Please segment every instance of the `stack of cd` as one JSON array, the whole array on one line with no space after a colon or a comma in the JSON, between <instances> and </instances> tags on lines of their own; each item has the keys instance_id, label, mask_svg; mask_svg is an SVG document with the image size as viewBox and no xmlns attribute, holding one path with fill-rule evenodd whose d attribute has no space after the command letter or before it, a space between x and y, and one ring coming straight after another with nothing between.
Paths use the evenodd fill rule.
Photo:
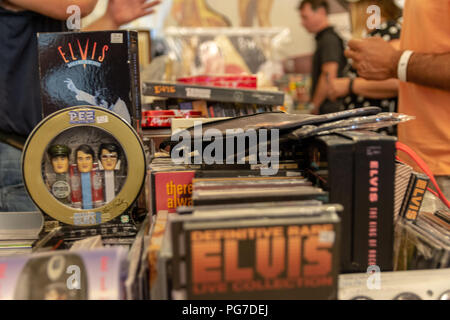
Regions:
<instances>
[{"instance_id":1,"label":"stack of cd","mask_svg":"<svg viewBox=\"0 0 450 320\"><path fill-rule=\"evenodd\" d=\"M448 212L439 210L433 213L422 211L415 221L409 221L405 218L398 221L396 226L395 249L395 270L412 270L429 269L450 268L450 215Z\"/></svg>"},{"instance_id":2,"label":"stack of cd","mask_svg":"<svg viewBox=\"0 0 450 320\"><path fill-rule=\"evenodd\" d=\"M195 206L210 205L214 204L219 205L224 205L238 203L247 203L287 201L306 200L319 200L327 203L327 193L320 188L313 187L311 183L300 175L299 177L257 177L239 178L235 179L231 178L220 178L198 179L193 179L193 201Z\"/></svg>"},{"instance_id":3,"label":"stack of cd","mask_svg":"<svg viewBox=\"0 0 450 320\"><path fill-rule=\"evenodd\" d=\"M152 252L153 260L150 266L150 271L154 276L151 289L151 299L337 299L337 276L339 272L339 214L342 210L341 205L322 205L313 200L303 202L261 203L228 206L208 206L196 208L189 214L169 214L164 236L160 236L162 243L156 253L153 247ZM173 277L166 277L170 269Z\"/></svg>"},{"instance_id":4,"label":"stack of cd","mask_svg":"<svg viewBox=\"0 0 450 320\"><path fill-rule=\"evenodd\" d=\"M148 253L150 277L150 298L155 300L178 299L337 299L337 276L339 272L340 232L340 215L343 209L341 205L328 204L328 192L313 186L298 169L283 169L273 176L262 176L259 169L231 167L224 170L209 170L202 167L174 165L167 159L156 159L150 166L151 187L153 198L153 209L156 215Z\"/></svg>"}]
</instances>

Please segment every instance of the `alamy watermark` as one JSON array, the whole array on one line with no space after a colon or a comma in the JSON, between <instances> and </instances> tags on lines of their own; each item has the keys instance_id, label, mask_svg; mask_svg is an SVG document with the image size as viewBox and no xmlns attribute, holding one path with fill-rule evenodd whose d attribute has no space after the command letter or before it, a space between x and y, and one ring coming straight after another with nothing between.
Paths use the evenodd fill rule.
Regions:
<instances>
[{"instance_id":1,"label":"alamy watermark","mask_svg":"<svg viewBox=\"0 0 450 320\"><path fill-rule=\"evenodd\" d=\"M381 290L381 271L380 267L376 265L372 265L367 268L368 280L367 278L366 285L369 290Z\"/></svg>"},{"instance_id":2,"label":"alamy watermark","mask_svg":"<svg viewBox=\"0 0 450 320\"><path fill-rule=\"evenodd\" d=\"M220 130L212 128L208 129L203 132L202 122L197 121L194 123L193 136L186 130L182 130L173 134L171 140L178 143L171 151L172 162L176 164L241 164L260 165L259 167L262 175L273 175L277 174L279 167L279 129L261 129L257 131L253 129L249 129L245 131L242 129L227 129L224 135Z\"/></svg>"},{"instance_id":3,"label":"alamy watermark","mask_svg":"<svg viewBox=\"0 0 450 320\"><path fill-rule=\"evenodd\" d=\"M71 265L67 267L66 272L67 274L71 274L68 278L66 282L66 285L69 290L80 290L81 288L81 271L79 266L75 265Z\"/></svg>"},{"instance_id":4,"label":"alamy watermark","mask_svg":"<svg viewBox=\"0 0 450 320\"><path fill-rule=\"evenodd\" d=\"M67 7L66 13L70 15L66 21L66 25L69 31L70 30L80 30L81 28L81 10L79 6L75 5L71 5Z\"/></svg>"},{"instance_id":5,"label":"alamy watermark","mask_svg":"<svg viewBox=\"0 0 450 320\"><path fill-rule=\"evenodd\" d=\"M368 19L367 20L367 27L369 30L380 29L381 27L381 9L379 6L375 5L370 5L372 6L368 6L366 13L370 15Z\"/></svg>"}]
</instances>

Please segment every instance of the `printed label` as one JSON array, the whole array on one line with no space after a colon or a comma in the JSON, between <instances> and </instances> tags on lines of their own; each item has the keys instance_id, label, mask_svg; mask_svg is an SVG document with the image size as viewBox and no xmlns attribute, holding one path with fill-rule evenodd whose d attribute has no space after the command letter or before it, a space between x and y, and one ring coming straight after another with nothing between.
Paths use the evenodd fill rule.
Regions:
<instances>
[{"instance_id":1,"label":"printed label","mask_svg":"<svg viewBox=\"0 0 450 320\"><path fill-rule=\"evenodd\" d=\"M52 193L56 198L61 199L67 198L70 194L71 189L68 183L64 181L56 181L52 186Z\"/></svg>"},{"instance_id":2,"label":"printed label","mask_svg":"<svg viewBox=\"0 0 450 320\"><path fill-rule=\"evenodd\" d=\"M78 213L74 213L74 224L77 225L89 225L100 224L101 222L101 214L98 212L80 212Z\"/></svg>"},{"instance_id":3,"label":"printed label","mask_svg":"<svg viewBox=\"0 0 450 320\"><path fill-rule=\"evenodd\" d=\"M176 88L173 86L154 86L154 90L155 94L168 93L176 93Z\"/></svg>"},{"instance_id":4,"label":"printed label","mask_svg":"<svg viewBox=\"0 0 450 320\"><path fill-rule=\"evenodd\" d=\"M107 115L103 115L105 116L98 116L96 119L98 124L104 123L108 123L109 121L109 119Z\"/></svg>"},{"instance_id":5,"label":"printed label","mask_svg":"<svg viewBox=\"0 0 450 320\"><path fill-rule=\"evenodd\" d=\"M189 97L202 98L207 99L211 98L211 90L209 89L190 88L189 88L186 88L186 96Z\"/></svg>"},{"instance_id":6,"label":"printed label","mask_svg":"<svg viewBox=\"0 0 450 320\"><path fill-rule=\"evenodd\" d=\"M274 98L275 97L271 95L261 94L252 94L252 97L257 99L261 101L266 101L270 100Z\"/></svg>"},{"instance_id":7,"label":"printed label","mask_svg":"<svg viewBox=\"0 0 450 320\"><path fill-rule=\"evenodd\" d=\"M335 232L333 231L323 231L319 233L319 242L322 243L334 243L335 239Z\"/></svg>"},{"instance_id":8,"label":"printed label","mask_svg":"<svg viewBox=\"0 0 450 320\"><path fill-rule=\"evenodd\" d=\"M123 42L123 34L121 33L112 33L111 36L111 43L115 43L122 44Z\"/></svg>"},{"instance_id":9,"label":"printed label","mask_svg":"<svg viewBox=\"0 0 450 320\"><path fill-rule=\"evenodd\" d=\"M242 92L237 91L233 94L234 100L235 100L239 102L243 101L244 100L244 96Z\"/></svg>"},{"instance_id":10,"label":"printed label","mask_svg":"<svg viewBox=\"0 0 450 320\"><path fill-rule=\"evenodd\" d=\"M190 171L186 172L161 172L155 174L155 190L156 212L164 210L168 210L170 212L176 212L176 207L187 206L192 206L192 180L196 172Z\"/></svg>"}]
</instances>

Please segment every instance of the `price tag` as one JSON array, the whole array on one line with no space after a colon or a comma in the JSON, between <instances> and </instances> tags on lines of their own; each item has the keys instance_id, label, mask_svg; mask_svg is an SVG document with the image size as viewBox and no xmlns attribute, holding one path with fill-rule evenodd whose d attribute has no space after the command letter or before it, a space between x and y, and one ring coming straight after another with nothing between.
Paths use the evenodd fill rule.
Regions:
<instances>
[{"instance_id":1,"label":"price tag","mask_svg":"<svg viewBox=\"0 0 450 320\"><path fill-rule=\"evenodd\" d=\"M98 116L96 119L98 124L104 123L108 123L109 121L108 116L104 115L105 116Z\"/></svg>"},{"instance_id":2,"label":"price tag","mask_svg":"<svg viewBox=\"0 0 450 320\"><path fill-rule=\"evenodd\" d=\"M335 239L335 232L333 231L323 231L319 233L319 242L322 243L334 243Z\"/></svg>"},{"instance_id":3,"label":"price tag","mask_svg":"<svg viewBox=\"0 0 450 320\"><path fill-rule=\"evenodd\" d=\"M117 43L122 44L123 42L123 34L121 33L112 33L111 36L111 43Z\"/></svg>"}]
</instances>

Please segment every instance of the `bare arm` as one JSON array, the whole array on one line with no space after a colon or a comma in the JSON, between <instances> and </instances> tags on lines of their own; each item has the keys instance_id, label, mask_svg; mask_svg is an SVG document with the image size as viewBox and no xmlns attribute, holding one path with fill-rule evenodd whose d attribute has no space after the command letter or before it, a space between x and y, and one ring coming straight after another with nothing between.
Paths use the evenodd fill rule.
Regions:
<instances>
[{"instance_id":1,"label":"bare arm","mask_svg":"<svg viewBox=\"0 0 450 320\"><path fill-rule=\"evenodd\" d=\"M82 31L92 31L111 30L115 30L119 28L121 26L114 22L114 21L109 15L105 13L105 15L104 15L87 26L82 28Z\"/></svg>"},{"instance_id":2,"label":"bare arm","mask_svg":"<svg viewBox=\"0 0 450 320\"><path fill-rule=\"evenodd\" d=\"M398 96L398 85L399 81L396 79L391 79L378 81L374 80L367 80L363 78L355 78L353 84L353 93L360 96L373 99L377 99L392 98ZM329 87L328 98L334 102L337 98L348 96L350 93L350 78L337 78L331 82Z\"/></svg>"},{"instance_id":3,"label":"bare arm","mask_svg":"<svg viewBox=\"0 0 450 320\"><path fill-rule=\"evenodd\" d=\"M450 53L440 54L432 54L414 53L409 61L407 72L407 76L408 82L410 82L429 87L450 91Z\"/></svg>"},{"instance_id":4,"label":"bare arm","mask_svg":"<svg viewBox=\"0 0 450 320\"><path fill-rule=\"evenodd\" d=\"M23 9L33 11L52 18L59 20L63 20L68 19L69 15L66 11L68 7L72 5L76 5L80 7L82 18L92 12L95 7L97 0L33 0L10 0L5 1Z\"/></svg>"},{"instance_id":5,"label":"bare arm","mask_svg":"<svg viewBox=\"0 0 450 320\"><path fill-rule=\"evenodd\" d=\"M395 49L381 38L374 37L369 39L361 40L351 40L348 44L350 49L345 52L346 56L354 61L354 66L357 70L359 75L364 78L370 80L383 80L391 78L397 78L397 69L398 63L403 52ZM408 82L443 90L450 90L450 53L434 54L417 53L416 51L410 58L407 71L407 76Z\"/></svg>"},{"instance_id":6,"label":"bare arm","mask_svg":"<svg viewBox=\"0 0 450 320\"><path fill-rule=\"evenodd\" d=\"M155 12L154 7L158 5L161 2L158 0L146 2L148 0L109 0L107 10L103 16L82 30L85 31L108 30L118 29L121 25L126 24L134 20L153 13Z\"/></svg>"},{"instance_id":7,"label":"bare arm","mask_svg":"<svg viewBox=\"0 0 450 320\"><path fill-rule=\"evenodd\" d=\"M318 114L319 112L320 105L324 102L327 97L328 91L328 84L334 80L337 76L338 68L338 63L334 62L327 62L322 65L322 71L313 97L311 101L314 104L315 108L312 112L314 114Z\"/></svg>"},{"instance_id":8,"label":"bare arm","mask_svg":"<svg viewBox=\"0 0 450 320\"><path fill-rule=\"evenodd\" d=\"M373 80L368 80L361 78L355 78L353 85L353 92L357 95L363 96L369 98L374 99L393 98L398 96L398 86L399 80L395 79L391 79L379 81Z\"/></svg>"},{"instance_id":9,"label":"bare arm","mask_svg":"<svg viewBox=\"0 0 450 320\"><path fill-rule=\"evenodd\" d=\"M147 2L147 0L109 0L106 14L84 29L83 27L83 31L105 30L113 30L117 29L122 25L144 16L154 13L153 7L159 4L159 0ZM23 9L33 11L52 18L60 20L64 20L68 18L67 8L72 5L77 5L80 9L82 18L93 11L97 3L97 0L10 0L5 2Z\"/></svg>"}]
</instances>

